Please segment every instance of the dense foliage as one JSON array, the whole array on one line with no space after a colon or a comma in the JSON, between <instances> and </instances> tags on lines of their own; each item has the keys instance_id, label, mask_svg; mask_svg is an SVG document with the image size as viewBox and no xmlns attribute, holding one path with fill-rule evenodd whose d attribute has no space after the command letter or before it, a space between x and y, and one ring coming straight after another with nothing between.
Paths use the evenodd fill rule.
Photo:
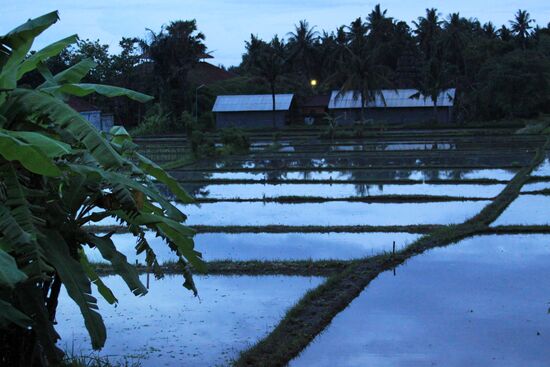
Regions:
<instances>
[{"instance_id":1,"label":"dense foliage","mask_svg":"<svg viewBox=\"0 0 550 367\"><path fill-rule=\"evenodd\" d=\"M199 268L203 266L200 253L195 251L190 229L181 224L186 219L185 215L161 194L157 186L160 181L182 202L190 202L190 198L173 179L154 163L139 154L124 128L114 127L107 138L64 102L69 95L84 96L95 93L108 97L125 96L139 102L151 100L149 96L121 88L80 82L97 65L92 60L84 58L69 68L56 72L49 71L46 62L77 40L76 36L68 37L28 56L34 38L58 20L58 13L54 12L28 21L0 38L0 365L13 366L49 365L58 361L61 355L55 344L59 337L53 328L61 286L80 308L94 348L102 348L106 338L106 331L92 289L112 304L117 302L115 295L107 288L88 261L85 248L96 248L137 297L147 292L134 268L118 250L111 238L112 234L97 235L87 231L87 226L109 218L127 224L137 243L135 252L145 255L146 261L158 276L162 276L154 251L145 238L146 229L165 239L169 246L178 256L185 275L185 286L197 293L187 263ZM22 77L35 70L41 75L43 81L35 88L27 88L21 84Z\"/></svg>"},{"instance_id":2,"label":"dense foliage","mask_svg":"<svg viewBox=\"0 0 550 367\"><path fill-rule=\"evenodd\" d=\"M481 24L477 19L467 19L454 12L445 18L434 9L427 9L425 15L413 22L411 27L405 22L392 19L378 4L365 19L359 18L333 32L324 31L320 34L305 21L300 22L284 43L276 35L272 41L266 42L252 35L240 66L234 70L242 74L259 75L255 60L260 60L275 47L285 62L278 73L292 81L280 78L278 89L282 91L293 91L300 94L327 93L332 90L353 90L361 100L370 100L383 88L413 88L434 101L443 89L457 87L456 107L459 121L476 120L488 120L513 117L529 117L550 110L550 28L535 27L529 13L520 9L508 27L504 26L497 30L492 23ZM321 83L313 91L309 84L310 79L315 79Z\"/></svg>"},{"instance_id":3,"label":"dense foliage","mask_svg":"<svg viewBox=\"0 0 550 367\"><path fill-rule=\"evenodd\" d=\"M158 97L160 105L142 105L117 98L90 97L102 108L115 113L116 120L130 127L147 117L148 126L160 116L162 121L169 119L175 129L182 130L182 111L187 110L193 115L210 110L217 94L229 94L291 92L304 96L336 90L354 89L362 99L374 98L380 88L415 88L431 99L447 87L457 87L456 110L458 121L487 120L516 117L530 117L549 110L550 28L536 26L528 11L519 10L508 24L498 28L490 22L483 24L474 18L467 19L456 13L444 16L435 9L426 9L426 13L411 23L390 17L378 4L370 13L332 31L319 30L304 20L299 22L293 31L282 38L276 35L266 42L253 34L246 42L241 64L228 69L238 76L232 79L209 83L197 94L196 88L206 82L197 75L201 60L206 54L205 36L199 32L195 21L174 21L157 33L151 30L149 39L123 38L120 43L122 51L115 55L109 54L108 46L96 41L83 41L47 61L48 66L55 72L86 58L92 58L98 65L85 81L110 84L141 91ZM39 73L31 74L24 80L34 86ZM310 82L313 78L319 83L313 89Z\"/></svg>"}]
</instances>

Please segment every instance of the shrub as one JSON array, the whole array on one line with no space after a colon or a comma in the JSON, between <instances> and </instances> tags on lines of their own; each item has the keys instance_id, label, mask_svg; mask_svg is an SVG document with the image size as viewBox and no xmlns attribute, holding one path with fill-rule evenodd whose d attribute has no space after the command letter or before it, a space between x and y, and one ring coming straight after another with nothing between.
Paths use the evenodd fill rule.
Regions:
<instances>
[{"instance_id":1,"label":"shrub","mask_svg":"<svg viewBox=\"0 0 550 367\"><path fill-rule=\"evenodd\" d=\"M221 139L223 146L224 154L231 154L238 153L236 154L248 153L250 146L249 137L243 130L234 128L227 129L223 129L221 132Z\"/></svg>"},{"instance_id":2,"label":"shrub","mask_svg":"<svg viewBox=\"0 0 550 367\"><path fill-rule=\"evenodd\" d=\"M155 112L151 113L148 113L140 124L131 130L131 136L141 136L152 135L162 133L166 133L175 131L175 127L171 119L170 114L166 114L161 112Z\"/></svg>"},{"instance_id":3,"label":"shrub","mask_svg":"<svg viewBox=\"0 0 550 367\"><path fill-rule=\"evenodd\" d=\"M190 138L192 153L198 158L211 157L215 157L217 154L215 144L212 138L208 137L206 133L196 130L191 132Z\"/></svg>"},{"instance_id":4,"label":"shrub","mask_svg":"<svg viewBox=\"0 0 550 367\"><path fill-rule=\"evenodd\" d=\"M206 131L211 131L215 130L216 127L214 115L212 112L205 112L200 115L200 116L198 120L198 125L201 130Z\"/></svg>"},{"instance_id":5,"label":"shrub","mask_svg":"<svg viewBox=\"0 0 550 367\"><path fill-rule=\"evenodd\" d=\"M191 136L193 131L198 130L197 125L195 119L188 111L184 111L181 116L181 123L183 127L184 130L188 136Z\"/></svg>"}]
</instances>

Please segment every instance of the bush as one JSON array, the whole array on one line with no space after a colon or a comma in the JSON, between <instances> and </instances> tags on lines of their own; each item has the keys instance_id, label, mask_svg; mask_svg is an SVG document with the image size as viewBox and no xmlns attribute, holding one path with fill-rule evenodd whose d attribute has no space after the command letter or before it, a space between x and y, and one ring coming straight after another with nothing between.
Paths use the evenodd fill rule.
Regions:
<instances>
[{"instance_id":1,"label":"bush","mask_svg":"<svg viewBox=\"0 0 550 367\"><path fill-rule=\"evenodd\" d=\"M184 111L181 116L181 123L183 127L188 136L192 135L193 131L198 130L199 130L194 117L187 111Z\"/></svg>"},{"instance_id":2,"label":"bush","mask_svg":"<svg viewBox=\"0 0 550 367\"><path fill-rule=\"evenodd\" d=\"M206 112L202 114L201 114L198 120L198 125L201 130L206 131L211 131L215 130L216 127L214 115L212 112Z\"/></svg>"},{"instance_id":3,"label":"bush","mask_svg":"<svg viewBox=\"0 0 550 367\"><path fill-rule=\"evenodd\" d=\"M132 136L137 136L152 135L156 134L163 133L173 132L177 130L176 126L172 120L171 115L162 111L158 104L148 110L142 122L139 123L137 127L133 128L130 132Z\"/></svg>"},{"instance_id":4,"label":"bush","mask_svg":"<svg viewBox=\"0 0 550 367\"><path fill-rule=\"evenodd\" d=\"M195 157L199 158L208 157L215 157L217 154L216 148L213 139L209 137L201 131L195 129L190 136L191 148Z\"/></svg>"},{"instance_id":5,"label":"bush","mask_svg":"<svg viewBox=\"0 0 550 367\"><path fill-rule=\"evenodd\" d=\"M230 128L228 129L223 129L221 132L221 139L223 146L223 153L227 154L231 154L238 153L236 154L248 153L250 146L249 137L242 130L234 128Z\"/></svg>"},{"instance_id":6,"label":"bush","mask_svg":"<svg viewBox=\"0 0 550 367\"><path fill-rule=\"evenodd\" d=\"M481 119L510 118L530 118L546 110L549 101L548 96L550 92L550 84L547 77L550 71L547 61L538 53L534 51L524 51L518 50L504 56L493 59L482 68L479 74L478 85L483 86L472 96L474 106L467 105L471 110L475 105L475 110Z\"/></svg>"}]
</instances>

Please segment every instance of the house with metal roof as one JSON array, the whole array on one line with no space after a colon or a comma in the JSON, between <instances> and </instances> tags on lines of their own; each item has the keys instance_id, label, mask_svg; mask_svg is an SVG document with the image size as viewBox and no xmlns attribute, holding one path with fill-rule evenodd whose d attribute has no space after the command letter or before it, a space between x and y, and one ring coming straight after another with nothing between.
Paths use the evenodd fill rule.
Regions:
<instances>
[{"instance_id":1,"label":"house with metal roof","mask_svg":"<svg viewBox=\"0 0 550 367\"><path fill-rule=\"evenodd\" d=\"M226 128L231 127L248 128L275 127L282 127L289 122L291 107L294 96L293 94L275 94L275 112L273 112L272 94L266 94L264 95L221 95L217 97L214 105L212 111L216 116L216 120L217 128Z\"/></svg>"},{"instance_id":2,"label":"house with metal roof","mask_svg":"<svg viewBox=\"0 0 550 367\"><path fill-rule=\"evenodd\" d=\"M369 121L396 124L419 123L431 121L435 119L441 123L449 123L453 121L452 108L453 110L456 90L453 88L441 92L437 99L437 109L434 108L434 103L431 98L420 95L420 98L413 98L419 91L412 89L382 90L380 94L376 95L375 99L366 103L364 111L365 120ZM335 117L339 124L350 124L360 120L361 99L359 93L351 91L342 93L339 91L333 91L331 95L328 107L331 114Z\"/></svg>"}]
</instances>

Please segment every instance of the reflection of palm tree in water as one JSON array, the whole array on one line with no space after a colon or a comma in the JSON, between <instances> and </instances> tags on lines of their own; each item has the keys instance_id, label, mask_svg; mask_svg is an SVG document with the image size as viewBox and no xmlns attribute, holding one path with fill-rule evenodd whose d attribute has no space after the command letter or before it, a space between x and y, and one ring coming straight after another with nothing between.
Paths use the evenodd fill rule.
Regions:
<instances>
[{"instance_id":1,"label":"reflection of palm tree in water","mask_svg":"<svg viewBox=\"0 0 550 367\"><path fill-rule=\"evenodd\" d=\"M264 174L267 181L277 181L282 179L286 175L286 171L284 169L286 165L284 159L265 159L267 160L260 161L256 163L257 167L261 166L261 167L265 168Z\"/></svg>"},{"instance_id":2,"label":"reflection of palm tree in water","mask_svg":"<svg viewBox=\"0 0 550 367\"><path fill-rule=\"evenodd\" d=\"M213 172L196 171L192 171L186 172L182 175L178 171L168 172L176 178L187 193L194 197L200 197L198 196L207 197L209 192L205 189L209 184L205 182L212 179ZM173 195L170 190L163 185L159 185L160 190L168 199L173 200L176 198ZM204 181L204 183L192 183L188 181L190 179L200 181Z\"/></svg>"}]
</instances>

